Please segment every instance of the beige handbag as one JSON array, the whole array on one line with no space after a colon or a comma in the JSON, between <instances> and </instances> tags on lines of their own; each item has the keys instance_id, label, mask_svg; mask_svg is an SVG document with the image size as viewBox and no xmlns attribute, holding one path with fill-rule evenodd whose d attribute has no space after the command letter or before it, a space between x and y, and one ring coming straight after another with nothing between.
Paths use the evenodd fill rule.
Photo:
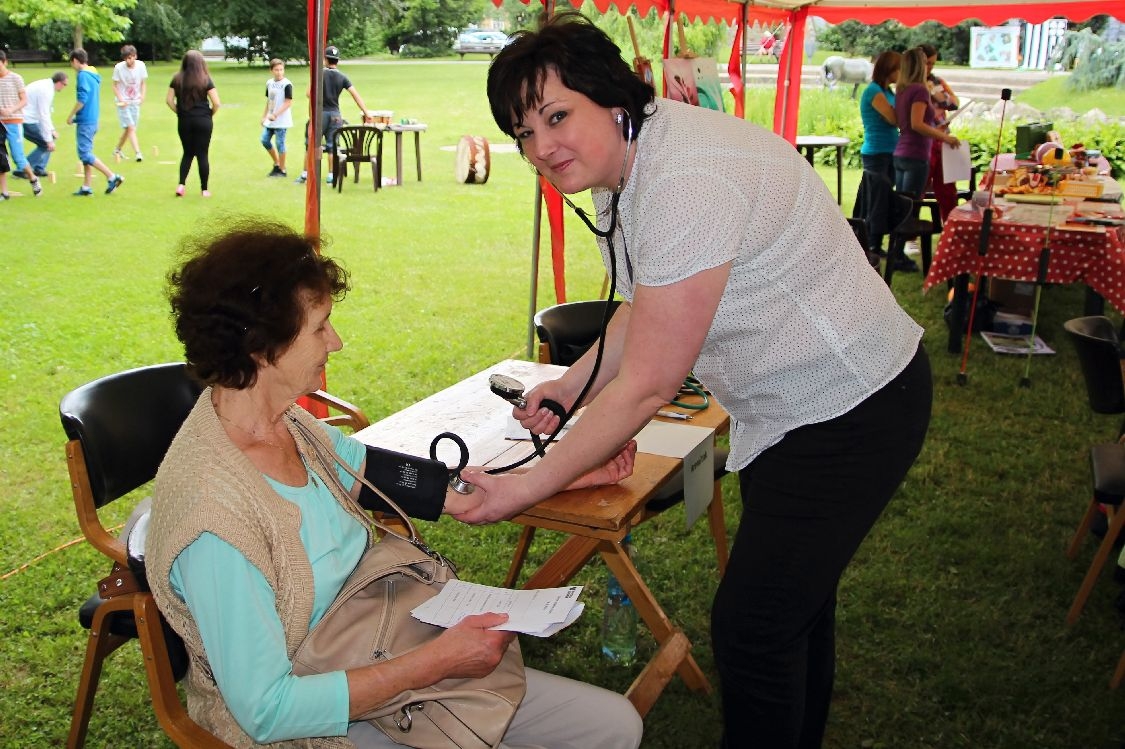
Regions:
<instances>
[{"instance_id":1,"label":"beige handbag","mask_svg":"<svg viewBox=\"0 0 1125 749\"><path fill-rule=\"evenodd\" d=\"M330 477L337 476L324 451L327 446L332 458L383 498L406 523L409 539L374 521L387 534L367 551L324 616L306 637L293 656L293 673L299 676L361 667L389 660L419 648L440 635L444 629L416 620L409 611L439 593L445 582L457 576L453 564L421 543L408 516L392 501L351 470L319 436L302 431ZM525 694L526 682L518 640L513 640L499 665L488 676L478 679L447 679L422 689L405 691L363 717L395 742L418 749L488 749L498 746Z\"/></svg>"}]
</instances>

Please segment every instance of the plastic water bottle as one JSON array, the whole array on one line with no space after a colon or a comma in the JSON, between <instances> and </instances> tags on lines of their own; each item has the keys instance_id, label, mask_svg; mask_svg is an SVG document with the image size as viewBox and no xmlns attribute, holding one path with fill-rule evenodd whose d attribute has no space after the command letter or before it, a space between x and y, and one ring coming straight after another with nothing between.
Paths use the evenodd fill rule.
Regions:
<instances>
[{"instance_id":1,"label":"plastic water bottle","mask_svg":"<svg viewBox=\"0 0 1125 749\"><path fill-rule=\"evenodd\" d=\"M602 631L602 652L609 660L622 665L631 665L636 655L637 625L637 611L612 571L607 571L607 599L603 614ZM632 556L630 537L626 536L622 543Z\"/></svg>"}]
</instances>

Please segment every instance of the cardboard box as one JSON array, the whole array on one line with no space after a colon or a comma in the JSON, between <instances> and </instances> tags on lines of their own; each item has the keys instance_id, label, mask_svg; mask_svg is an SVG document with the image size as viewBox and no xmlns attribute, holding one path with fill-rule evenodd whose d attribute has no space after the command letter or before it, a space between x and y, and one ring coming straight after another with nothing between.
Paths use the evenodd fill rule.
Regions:
<instances>
[{"instance_id":1,"label":"cardboard box","mask_svg":"<svg viewBox=\"0 0 1125 749\"><path fill-rule=\"evenodd\" d=\"M1027 336L1031 334L1033 325L1030 317L1004 312L997 312L994 316L992 327L993 332L1005 335L1014 336Z\"/></svg>"},{"instance_id":2,"label":"cardboard box","mask_svg":"<svg viewBox=\"0 0 1125 749\"><path fill-rule=\"evenodd\" d=\"M1104 186L1101 181L1081 181L1066 179L1061 182L1057 191L1057 194L1069 197L1098 198L1102 196L1104 190Z\"/></svg>"},{"instance_id":3,"label":"cardboard box","mask_svg":"<svg viewBox=\"0 0 1125 749\"><path fill-rule=\"evenodd\" d=\"M1000 312L1027 317L1031 316L1034 304L1035 284L1031 282L1016 281L1007 279L991 278L989 282L989 298L1000 307Z\"/></svg>"}]
</instances>

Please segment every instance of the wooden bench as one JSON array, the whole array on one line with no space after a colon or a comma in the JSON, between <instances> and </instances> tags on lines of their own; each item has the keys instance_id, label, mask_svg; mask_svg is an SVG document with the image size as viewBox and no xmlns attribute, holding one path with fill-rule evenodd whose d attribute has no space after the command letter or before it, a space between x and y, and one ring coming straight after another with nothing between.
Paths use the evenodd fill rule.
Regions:
<instances>
[{"instance_id":1,"label":"wooden bench","mask_svg":"<svg viewBox=\"0 0 1125 749\"><path fill-rule=\"evenodd\" d=\"M51 62L57 62L58 59L54 53L46 50L22 49L6 51L8 61L17 63L30 62L40 62L44 67Z\"/></svg>"}]
</instances>

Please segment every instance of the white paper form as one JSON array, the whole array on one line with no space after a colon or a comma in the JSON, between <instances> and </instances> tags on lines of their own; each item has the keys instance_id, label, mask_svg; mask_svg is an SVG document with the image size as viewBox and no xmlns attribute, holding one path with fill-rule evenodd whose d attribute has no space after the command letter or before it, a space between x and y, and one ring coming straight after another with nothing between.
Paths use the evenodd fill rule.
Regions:
<instances>
[{"instance_id":1,"label":"white paper form","mask_svg":"<svg viewBox=\"0 0 1125 749\"><path fill-rule=\"evenodd\" d=\"M713 498L714 470L714 430L708 428L654 421L646 425L636 437L639 452L681 458L684 462L683 470L686 524L688 529L706 509Z\"/></svg>"},{"instance_id":2,"label":"white paper form","mask_svg":"<svg viewBox=\"0 0 1125 749\"><path fill-rule=\"evenodd\" d=\"M956 149L948 144L943 143L941 149L942 159L943 179L945 183L951 183L970 180L972 167L969 143L964 140Z\"/></svg>"},{"instance_id":3,"label":"white paper form","mask_svg":"<svg viewBox=\"0 0 1125 749\"><path fill-rule=\"evenodd\" d=\"M550 636L576 621L584 609L584 604L577 599L584 587L578 586L530 590L515 590L482 585L458 580L447 582L439 594L412 610L412 615L421 621L447 628L456 624L467 616L485 613L506 613L510 617L507 622L491 629L511 631L542 637Z\"/></svg>"}]
</instances>

